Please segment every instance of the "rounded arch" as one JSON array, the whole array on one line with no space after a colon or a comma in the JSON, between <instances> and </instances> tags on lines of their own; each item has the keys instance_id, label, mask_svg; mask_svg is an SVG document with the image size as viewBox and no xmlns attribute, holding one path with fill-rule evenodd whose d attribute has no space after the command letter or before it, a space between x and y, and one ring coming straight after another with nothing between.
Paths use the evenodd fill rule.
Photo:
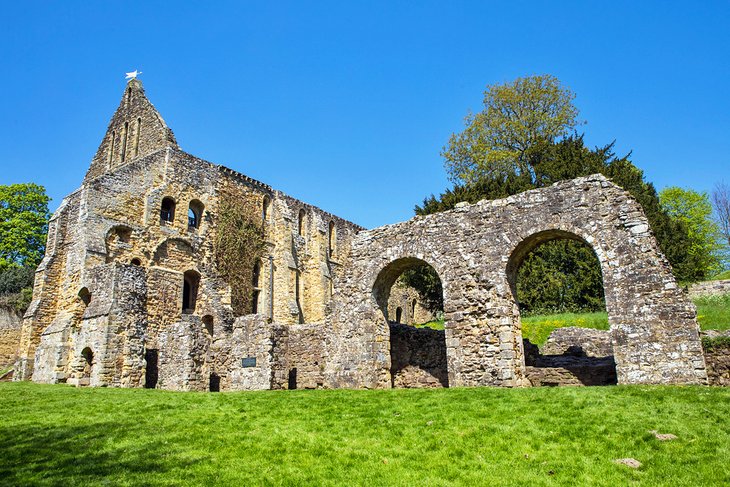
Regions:
<instances>
[{"instance_id":1,"label":"rounded arch","mask_svg":"<svg viewBox=\"0 0 730 487\"><path fill-rule=\"evenodd\" d=\"M561 228L548 228L535 231L522 239L512 250L509 256L505 270L508 283L514 298L517 302L517 292L516 288L517 274L526 257L540 246L548 242L556 240L570 240L579 242L590 248L597 259L600 267L601 281L603 285L607 309L612 287L610 273L607 272L607 263L604 252L593 237L583 237L581 229L573 228L569 230Z\"/></svg>"},{"instance_id":2,"label":"rounded arch","mask_svg":"<svg viewBox=\"0 0 730 487\"><path fill-rule=\"evenodd\" d=\"M201 201L197 199L190 200L188 211L188 227L192 229L196 229L200 227L205 206Z\"/></svg>"},{"instance_id":3,"label":"rounded arch","mask_svg":"<svg viewBox=\"0 0 730 487\"><path fill-rule=\"evenodd\" d=\"M170 224L174 222L175 214L176 203L175 199L169 196L165 196L161 201L160 212L160 220L162 224Z\"/></svg>"},{"instance_id":4,"label":"rounded arch","mask_svg":"<svg viewBox=\"0 0 730 487\"><path fill-rule=\"evenodd\" d=\"M401 257L391 261L380 270L369 287L372 291L372 296L380 309L387 309L387 305L391 288L396 281L405 271L425 265L433 269L441 282L444 299L444 303L446 303L446 283L441 269L428 261L418 257L409 256L407 257Z\"/></svg>"},{"instance_id":5,"label":"rounded arch","mask_svg":"<svg viewBox=\"0 0 730 487\"><path fill-rule=\"evenodd\" d=\"M195 267L195 252L192 243L187 239L179 237L172 237L161 241L155 248L150 261L152 265L165 267L181 271Z\"/></svg>"}]
</instances>

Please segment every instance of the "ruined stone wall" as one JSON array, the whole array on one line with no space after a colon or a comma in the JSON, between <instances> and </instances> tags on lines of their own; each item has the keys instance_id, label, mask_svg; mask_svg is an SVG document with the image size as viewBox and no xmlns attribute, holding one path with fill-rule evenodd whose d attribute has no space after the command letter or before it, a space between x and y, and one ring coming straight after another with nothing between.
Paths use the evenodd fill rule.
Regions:
<instances>
[{"instance_id":1,"label":"ruined stone wall","mask_svg":"<svg viewBox=\"0 0 730 487\"><path fill-rule=\"evenodd\" d=\"M390 323L391 386L395 388L423 388L448 387L448 377L446 353L445 332L441 330L435 330L427 328L416 328L412 326Z\"/></svg>"},{"instance_id":2,"label":"ruined stone wall","mask_svg":"<svg viewBox=\"0 0 730 487\"><path fill-rule=\"evenodd\" d=\"M406 222L362 232L353 240L352 265L345 276L335 283L335 305L332 321L333 335L340 337L329 352L327 378L332 387L390 387L389 328L376 299L406 268L427 263L437 271L443 286L449 384L455 386L499 385L504 386L530 385L526 378L518 308L515 296L516 270L529 251L545 241L562 237L581 240L592 246L601 264L614 353L619 383L706 383L706 376L695 309L673 278L669 264L660 251L640 206L629 194L598 174L565 182L498 200L459 205L449 212L417 217Z\"/></svg>"},{"instance_id":3,"label":"ruined stone wall","mask_svg":"<svg viewBox=\"0 0 730 487\"><path fill-rule=\"evenodd\" d=\"M287 372L286 389L314 389L323 388L325 381L324 372L326 360L326 339L327 329L321 324L300 324L289 326L285 352L286 356Z\"/></svg>"},{"instance_id":4,"label":"ruined stone wall","mask_svg":"<svg viewBox=\"0 0 730 487\"><path fill-rule=\"evenodd\" d=\"M4 308L0 307L0 368L3 369L14 364L17 357L19 345L22 322L22 318L13 308Z\"/></svg>"},{"instance_id":5,"label":"ruined stone wall","mask_svg":"<svg viewBox=\"0 0 730 487\"><path fill-rule=\"evenodd\" d=\"M406 324L421 324L436 320L435 314L424 305L418 291L414 288L405 284L399 278L391 289L387 307L387 316L388 320L398 322L398 310L400 307L401 312L400 314L401 318L399 322Z\"/></svg>"},{"instance_id":6,"label":"ruined stone wall","mask_svg":"<svg viewBox=\"0 0 730 487\"><path fill-rule=\"evenodd\" d=\"M720 296L727 294L730 294L730 280L717 280L713 281L710 281L695 283L690 286L688 291L691 297Z\"/></svg>"}]
</instances>

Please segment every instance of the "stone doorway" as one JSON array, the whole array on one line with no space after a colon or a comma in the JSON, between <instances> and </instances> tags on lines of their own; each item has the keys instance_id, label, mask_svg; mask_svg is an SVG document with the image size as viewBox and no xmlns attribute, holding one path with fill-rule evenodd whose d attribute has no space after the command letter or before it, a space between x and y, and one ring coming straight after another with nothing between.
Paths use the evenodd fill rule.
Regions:
<instances>
[{"instance_id":1,"label":"stone doorway","mask_svg":"<svg viewBox=\"0 0 730 487\"><path fill-rule=\"evenodd\" d=\"M417 388L448 387L448 372L443 314L443 291L441 281L435 269L424 261L416 258L406 258L394 261L380 272L373 289L373 295L387 322L390 346L390 384L392 388ZM412 311L414 299L419 299L429 311L421 324ZM410 312L404 314L404 308Z\"/></svg>"},{"instance_id":2,"label":"stone doorway","mask_svg":"<svg viewBox=\"0 0 730 487\"><path fill-rule=\"evenodd\" d=\"M603 321L606 311L601 264L593 248L578 236L563 231L548 231L532 235L519 244L508 265L508 277L514 300L515 323L522 336L525 377L531 386L598 385L613 385L617 383L616 367L610 333Z\"/></svg>"}]
</instances>

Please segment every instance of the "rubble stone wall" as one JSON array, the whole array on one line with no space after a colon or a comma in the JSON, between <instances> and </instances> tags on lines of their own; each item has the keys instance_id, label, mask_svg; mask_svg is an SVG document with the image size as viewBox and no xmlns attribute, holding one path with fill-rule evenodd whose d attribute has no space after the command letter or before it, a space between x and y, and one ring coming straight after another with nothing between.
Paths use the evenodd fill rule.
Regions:
<instances>
[{"instance_id":1,"label":"rubble stone wall","mask_svg":"<svg viewBox=\"0 0 730 487\"><path fill-rule=\"evenodd\" d=\"M0 307L0 368L5 368L14 364L17 357L19 345L22 319L14 309L10 308L4 308Z\"/></svg>"},{"instance_id":2,"label":"rubble stone wall","mask_svg":"<svg viewBox=\"0 0 730 487\"><path fill-rule=\"evenodd\" d=\"M395 388L419 388L448 387L448 376L446 354L445 334L443 330L435 330L427 328L417 328L402 324L390 323L391 386Z\"/></svg>"},{"instance_id":3,"label":"rubble stone wall","mask_svg":"<svg viewBox=\"0 0 730 487\"><path fill-rule=\"evenodd\" d=\"M406 222L359 233L353 241L351 264L345 277L336 282L332 322L333 333L339 338L329 352L327 376L332 387L390 387L389 327L378 300L387 299L386 292L404 270L425 263L436 269L443 286L449 384L455 386L529 386L525 373L519 313L515 297L516 270L528 252L547 240L566 238L582 240L592 247L601 263L612 342L619 384L661 383L702 384L707 380L694 307L675 281L668 262L661 253L640 205L625 191L599 174L564 182L497 200L461 205L448 212L414 218Z\"/></svg>"},{"instance_id":4,"label":"rubble stone wall","mask_svg":"<svg viewBox=\"0 0 730 487\"><path fill-rule=\"evenodd\" d=\"M692 297L715 296L719 296L727 294L730 294L730 280L716 280L714 281L709 281L692 284L689 288L689 295Z\"/></svg>"}]
</instances>

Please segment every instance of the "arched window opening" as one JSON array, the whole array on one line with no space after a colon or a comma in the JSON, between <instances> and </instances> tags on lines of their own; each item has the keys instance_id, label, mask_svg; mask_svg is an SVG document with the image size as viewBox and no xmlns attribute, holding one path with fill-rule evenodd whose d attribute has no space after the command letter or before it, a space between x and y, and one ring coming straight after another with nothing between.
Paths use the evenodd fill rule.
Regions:
<instances>
[{"instance_id":1,"label":"arched window opening","mask_svg":"<svg viewBox=\"0 0 730 487\"><path fill-rule=\"evenodd\" d=\"M137 118L137 123L135 135L134 154L135 157L137 157L139 152L139 146L141 130L141 122L142 124L141 118Z\"/></svg>"},{"instance_id":2,"label":"arched window opening","mask_svg":"<svg viewBox=\"0 0 730 487\"><path fill-rule=\"evenodd\" d=\"M264 196L262 206L262 224L266 224L268 216L269 208L271 200L268 196Z\"/></svg>"},{"instance_id":3,"label":"arched window opening","mask_svg":"<svg viewBox=\"0 0 730 487\"><path fill-rule=\"evenodd\" d=\"M508 262L507 273L519 320L516 326L522 337L527 378L534 386L547 385L607 385L616 383L616 371L606 312L601 265L593 249L583 240L574 234L557 230L550 230L530 236L517 246ZM570 361L572 367L565 369L566 359ZM555 373L546 373L544 369L554 369Z\"/></svg>"},{"instance_id":4,"label":"arched window opening","mask_svg":"<svg viewBox=\"0 0 730 487\"><path fill-rule=\"evenodd\" d=\"M258 313L259 307L259 301L261 292L260 283L260 268L261 270L260 262L256 262L253 269L252 276L252 313L254 314Z\"/></svg>"},{"instance_id":5,"label":"arched window opening","mask_svg":"<svg viewBox=\"0 0 730 487\"><path fill-rule=\"evenodd\" d=\"M200 274L193 270L189 270L184 273L183 292L183 304L182 308L184 314L193 314L195 310L200 278Z\"/></svg>"},{"instance_id":6,"label":"arched window opening","mask_svg":"<svg viewBox=\"0 0 730 487\"><path fill-rule=\"evenodd\" d=\"M128 103L131 102L132 90L133 89L129 88L127 90L127 101Z\"/></svg>"},{"instance_id":7,"label":"arched window opening","mask_svg":"<svg viewBox=\"0 0 730 487\"><path fill-rule=\"evenodd\" d=\"M380 272L373 287L373 298L383 313L384 323L390 335L391 379L391 387L448 387L448 369L446 355L445 326L443 308L443 294L441 280L433 267L418 258L409 257L393 261ZM404 323L403 310L409 310L415 295L420 296L428 314L424 313L425 322L414 326Z\"/></svg>"},{"instance_id":8,"label":"arched window opening","mask_svg":"<svg viewBox=\"0 0 730 487\"><path fill-rule=\"evenodd\" d=\"M83 385L88 384L88 379L90 379L92 370L94 356L92 351L88 346L82 350L81 355L83 367L82 372L82 379L87 379Z\"/></svg>"},{"instance_id":9,"label":"arched window opening","mask_svg":"<svg viewBox=\"0 0 730 487\"><path fill-rule=\"evenodd\" d=\"M199 228L200 222L202 217L204 206L200 201L196 200L192 200L189 205L188 216L188 228L195 229Z\"/></svg>"},{"instance_id":10,"label":"arched window opening","mask_svg":"<svg viewBox=\"0 0 730 487\"><path fill-rule=\"evenodd\" d=\"M417 323L416 312L417 300L413 299L411 303L410 312L411 310L409 322L414 323L414 324Z\"/></svg>"},{"instance_id":11,"label":"arched window opening","mask_svg":"<svg viewBox=\"0 0 730 487\"><path fill-rule=\"evenodd\" d=\"M141 260L138 258L133 258L130 262L132 265L137 266L141 266Z\"/></svg>"},{"instance_id":12,"label":"arched window opening","mask_svg":"<svg viewBox=\"0 0 730 487\"><path fill-rule=\"evenodd\" d=\"M125 121L123 133L123 138L121 150L121 162L125 162L126 157L127 143L129 127L129 123Z\"/></svg>"},{"instance_id":13,"label":"arched window opening","mask_svg":"<svg viewBox=\"0 0 730 487\"><path fill-rule=\"evenodd\" d=\"M212 315L205 315L202 319L203 326L209 338L213 336L214 332L214 329L213 324L214 320Z\"/></svg>"},{"instance_id":14,"label":"arched window opening","mask_svg":"<svg viewBox=\"0 0 730 487\"><path fill-rule=\"evenodd\" d=\"M328 227L328 255L333 257L336 243L336 229L334 221L330 221Z\"/></svg>"},{"instance_id":15,"label":"arched window opening","mask_svg":"<svg viewBox=\"0 0 730 487\"><path fill-rule=\"evenodd\" d=\"M78 293L78 295L79 299L83 302L85 306L87 306L91 303L92 296L90 292L87 287L83 287Z\"/></svg>"},{"instance_id":16,"label":"arched window opening","mask_svg":"<svg viewBox=\"0 0 730 487\"><path fill-rule=\"evenodd\" d=\"M161 224L170 224L174 221L175 211L175 201L169 197L165 197L162 201L160 213Z\"/></svg>"},{"instance_id":17,"label":"arched window opening","mask_svg":"<svg viewBox=\"0 0 730 487\"><path fill-rule=\"evenodd\" d=\"M298 235L303 236L305 231L304 224L306 214L304 209L299 210L298 219Z\"/></svg>"}]
</instances>

